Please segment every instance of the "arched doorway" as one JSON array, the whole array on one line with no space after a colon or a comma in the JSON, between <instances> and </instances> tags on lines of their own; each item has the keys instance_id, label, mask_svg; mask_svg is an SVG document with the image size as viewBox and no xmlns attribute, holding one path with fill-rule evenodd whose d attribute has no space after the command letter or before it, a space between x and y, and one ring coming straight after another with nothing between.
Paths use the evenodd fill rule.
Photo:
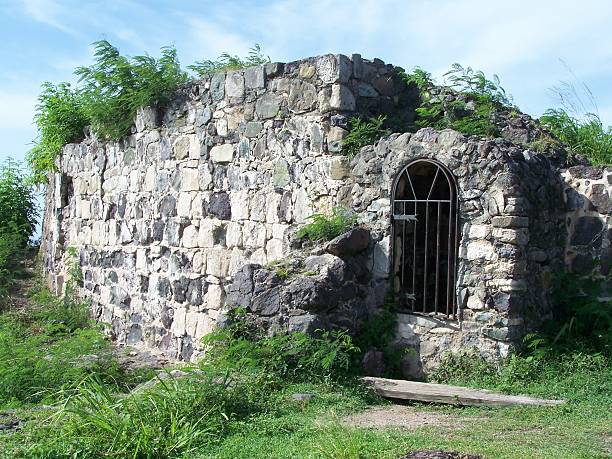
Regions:
<instances>
[{"instance_id":1,"label":"arched doorway","mask_svg":"<svg viewBox=\"0 0 612 459\"><path fill-rule=\"evenodd\" d=\"M401 307L410 311L431 314L441 314L454 319L457 313L457 296L455 291L457 260L458 234L458 209L457 189L453 175L445 166L433 159L418 159L407 164L395 178L392 188L392 214L393 284L396 300Z\"/></svg>"}]
</instances>

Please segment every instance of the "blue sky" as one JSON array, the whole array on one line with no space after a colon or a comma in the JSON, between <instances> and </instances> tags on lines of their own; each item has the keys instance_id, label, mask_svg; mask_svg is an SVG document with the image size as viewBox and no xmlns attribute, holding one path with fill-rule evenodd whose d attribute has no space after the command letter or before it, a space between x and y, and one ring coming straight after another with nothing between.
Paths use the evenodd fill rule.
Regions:
<instances>
[{"instance_id":1,"label":"blue sky","mask_svg":"<svg viewBox=\"0 0 612 459\"><path fill-rule=\"evenodd\" d=\"M77 66L91 63L92 41L106 38L127 54L157 53L161 45L174 44L184 65L203 59L217 57L220 53L245 54L255 42L276 61L287 61L324 53L359 53L365 58L377 57L408 69L418 65L440 76L454 61L500 75L503 85L523 111L538 116L547 108L559 104L549 89L561 81L577 81L588 85L596 97L599 112L605 124L612 124L612 1L608 0L520 0L510 1L474 0L369 0L355 1L335 0L195 1L79 0L0 0L0 161L8 155L21 160L36 136L32 118L40 84L44 81L73 81L72 71Z\"/></svg>"}]
</instances>

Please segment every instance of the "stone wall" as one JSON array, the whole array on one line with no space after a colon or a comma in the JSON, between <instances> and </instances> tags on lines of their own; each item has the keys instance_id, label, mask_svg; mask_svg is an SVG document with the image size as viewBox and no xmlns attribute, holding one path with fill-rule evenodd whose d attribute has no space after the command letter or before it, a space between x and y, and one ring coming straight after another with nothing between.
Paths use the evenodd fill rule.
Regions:
<instances>
[{"instance_id":1,"label":"stone wall","mask_svg":"<svg viewBox=\"0 0 612 459\"><path fill-rule=\"evenodd\" d=\"M394 114L408 123L414 115L415 93L400 80L395 69L378 60L370 62L355 56L328 55L287 64L271 64L228 73L218 73L179 90L171 106L163 111L147 109L138 114L132 134L121 141L104 143L93 137L64 148L58 166L60 172L51 177L46 203L43 248L49 281L60 291L65 277L62 261L67 246L77 247L85 278L82 294L92 300L96 318L112 324L113 337L120 342L141 343L164 350L173 357L190 358L201 337L211 330L224 303L225 287L232 275L246 262L265 264L287 256L292 230L314 212L327 212L351 189L345 180L349 172L347 159L336 154L347 128L348 116L358 112L368 117L380 113Z\"/></svg>"},{"instance_id":2,"label":"stone wall","mask_svg":"<svg viewBox=\"0 0 612 459\"><path fill-rule=\"evenodd\" d=\"M567 208L566 224L567 228L567 238L565 246L565 257L567 265L569 271L581 276L591 276L602 280L608 301L612 298L611 266L612 262L612 168L600 167L576 166L570 168L563 172L563 177L565 181L565 197Z\"/></svg>"},{"instance_id":3,"label":"stone wall","mask_svg":"<svg viewBox=\"0 0 612 459\"><path fill-rule=\"evenodd\" d=\"M456 178L459 195L460 232L457 291L459 312L457 320L399 311L397 343L417 350L406 361L406 373L419 376L436 362L445 350L475 348L490 358L504 357L524 333L550 314L550 276L568 262L573 270L599 260L598 275L608 276L610 255L610 171L570 169L561 176L556 163L513 142L523 128L513 127L512 138L488 140L466 137L450 130L394 134L364 149L350 161L340 153L350 116L384 114L405 125L413 120L418 94L415 87L404 85L394 67L355 56L328 55L285 64L271 64L228 73L219 73L180 89L171 105L163 110L145 109L138 114L132 134L119 142L102 142L91 135L84 142L65 146L47 191L43 237L44 265L51 285L60 292L65 282L66 247L76 247L85 278L80 293L91 300L96 319L109 323L116 341L159 349L172 358L191 359L200 351L200 338L226 319L225 309L242 305L254 319L271 330L311 330L322 327L345 327L357 332L382 308L391 283L391 238L390 188L396 174L412 159L434 158L448 167ZM359 219L360 228L325 246L304 244L295 237L296 230L315 212L326 213L339 204L353 210Z\"/></svg>"}]
</instances>

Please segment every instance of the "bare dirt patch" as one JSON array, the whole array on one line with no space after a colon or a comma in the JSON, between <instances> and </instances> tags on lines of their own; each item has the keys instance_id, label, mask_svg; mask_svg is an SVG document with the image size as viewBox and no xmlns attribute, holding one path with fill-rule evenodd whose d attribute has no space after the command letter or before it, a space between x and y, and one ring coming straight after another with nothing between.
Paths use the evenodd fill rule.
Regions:
<instances>
[{"instance_id":1,"label":"bare dirt patch","mask_svg":"<svg viewBox=\"0 0 612 459\"><path fill-rule=\"evenodd\" d=\"M464 420L454 416L438 413L420 411L414 407L402 405L392 405L374 407L362 412L344 418L343 423L349 426L361 428L386 428L391 427L400 428L406 430L414 430L423 427L429 426L456 429L464 427Z\"/></svg>"}]
</instances>

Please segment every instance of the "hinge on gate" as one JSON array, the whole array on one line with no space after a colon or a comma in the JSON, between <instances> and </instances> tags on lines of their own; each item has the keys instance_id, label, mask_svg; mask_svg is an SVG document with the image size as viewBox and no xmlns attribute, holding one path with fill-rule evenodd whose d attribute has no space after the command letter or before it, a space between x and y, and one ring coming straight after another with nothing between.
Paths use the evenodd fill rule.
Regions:
<instances>
[{"instance_id":1,"label":"hinge on gate","mask_svg":"<svg viewBox=\"0 0 612 459\"><path fill-rule=\"evenodd\" d=\"M417 221L417 215L400 215L394 214L393 217L394 220L415 221Z\"/></svg>"}]
</instances>

